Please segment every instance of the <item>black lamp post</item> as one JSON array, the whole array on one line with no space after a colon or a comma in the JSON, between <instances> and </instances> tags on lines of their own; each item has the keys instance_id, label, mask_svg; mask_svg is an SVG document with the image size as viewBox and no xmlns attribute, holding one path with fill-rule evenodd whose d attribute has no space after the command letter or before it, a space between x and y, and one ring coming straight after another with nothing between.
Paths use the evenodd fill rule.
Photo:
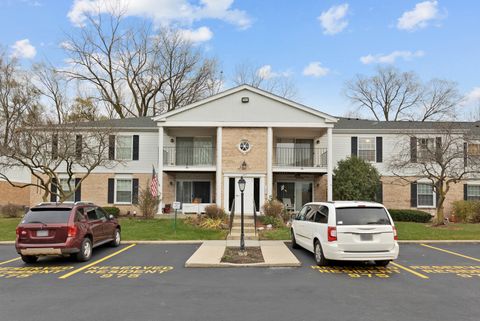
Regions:
<instances>
[{"instance_id":1,"label":"black lamp post","mask_svg":"<svg viewBox=\"0 0 480 321\"><path fill-rule=\"evenodd\" d=\"M239 189L241 193L241 228L240 245L240 249L241 251L245 251L244 229L244 193L246 182L242 175L238 182Z\"/></svg>"}]
</instances>

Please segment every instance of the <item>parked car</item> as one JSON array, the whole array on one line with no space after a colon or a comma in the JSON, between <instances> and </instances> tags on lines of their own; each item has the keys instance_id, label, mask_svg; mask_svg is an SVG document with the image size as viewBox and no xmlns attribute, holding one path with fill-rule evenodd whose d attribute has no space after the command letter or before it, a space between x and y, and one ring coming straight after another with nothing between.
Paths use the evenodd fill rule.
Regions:
<instances>
[{"instance_id":1,"label":"parked car","mask_svg":"<svg viewBox=\"0 0 480 321\"><path fill-rule=\"evenodd\" d=\"M370 202L344 201L337 201L333 202L321 202L307 203L293 219L291 230L292 246L295 248L300 246L314 253L315 260L318 265L326 265L331 260L354 261L375 261L376 265L385 266L398 257L399 247L397 240L397 232L392 219L387 210L382 204Z\"/></svg>"},{"instance_id":2,"label":"parked car","mask_svg":"<svg viewBox=\"0 0 480 321\"><path fill-rule=\"evenodd\" d=\"M40 256L58 255L63 256L71 255L80 261L88 261L91 257L93 248L107 243L115 247L119 246L121 241L121 227L117 220L112 215L108 215L101 207L89 202L78 202L74 203L42 203L30 209L23 218L16 229L16 252L21 255L23 261L27 263L35 263Z\"/></svg>"}]
</instances>

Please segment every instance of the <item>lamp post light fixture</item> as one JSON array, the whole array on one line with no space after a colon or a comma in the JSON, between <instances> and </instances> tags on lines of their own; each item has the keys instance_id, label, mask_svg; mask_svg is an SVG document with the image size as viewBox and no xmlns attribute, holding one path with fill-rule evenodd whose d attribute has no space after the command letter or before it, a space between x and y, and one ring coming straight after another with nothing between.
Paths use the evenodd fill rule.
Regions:
<instances>
[{"instance_id":1,"label":"lamp post light fixture","mask_svg":"<svg viewBox=\"0 0 480 321\"><path fill-rule=\"evenodd\" d=\"M244 252L245 250L244 230L244 193L246 182L242 175L238 182L239 189L241 193L241 226L240 245L240 251Z\"/></svg>"}]
</instances>

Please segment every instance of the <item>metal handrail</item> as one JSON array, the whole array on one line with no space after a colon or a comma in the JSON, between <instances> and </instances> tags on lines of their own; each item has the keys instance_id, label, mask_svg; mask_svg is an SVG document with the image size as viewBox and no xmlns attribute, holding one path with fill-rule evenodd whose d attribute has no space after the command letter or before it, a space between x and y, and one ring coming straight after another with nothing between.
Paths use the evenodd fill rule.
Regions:
<instances>
[{"instance_id":1,"label":"metal handrail","mask_svg":"<svg viewBox=\"0 0 480 321\"><path fill-rule=\"evenodd\" d=\"M327 164L327 148L299 147L287 147L275 146L274 151L273 165L280 167L325 167Z\"/></svg>"},{"instance_id":2,"label":"metal handrail","mask_svg":"<svg viewBox=\"0 0 480 321\"><path fill-rule=\"evenodd\" d=\"M163 147L163 161L165 166L211 166L215 165L215 147Z\"/></svg>"}]
</instances>

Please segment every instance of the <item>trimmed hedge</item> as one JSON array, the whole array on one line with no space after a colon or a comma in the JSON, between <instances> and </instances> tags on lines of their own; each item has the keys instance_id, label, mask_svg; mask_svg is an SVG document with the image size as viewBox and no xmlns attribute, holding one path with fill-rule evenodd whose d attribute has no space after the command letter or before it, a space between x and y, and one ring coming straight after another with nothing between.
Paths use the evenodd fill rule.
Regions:
<instances>
[{"instance_id":1,"label":"trimmed hedge","mask_svg":"<svg viewBox=\"0 0 480 321\"><path fill-rule=\"evenodd\" d=\"M388 209L389 212L391 216L394 221L404 222L408 222L427 223L431 221L432 217L430 213L418 210L404 209Z\"/></svg>"},{"instance_id":2,"label":"trimmed hedge","mask_svg":"<svg viewBox=\"0 0 480 321\"><path fill-rule=\"evenodd\" d=\"M107 214L112 215L115 217L119 217L120 215L120 209L117 207L103 207L103 208Z\"/></svg>"}]
</instances>

